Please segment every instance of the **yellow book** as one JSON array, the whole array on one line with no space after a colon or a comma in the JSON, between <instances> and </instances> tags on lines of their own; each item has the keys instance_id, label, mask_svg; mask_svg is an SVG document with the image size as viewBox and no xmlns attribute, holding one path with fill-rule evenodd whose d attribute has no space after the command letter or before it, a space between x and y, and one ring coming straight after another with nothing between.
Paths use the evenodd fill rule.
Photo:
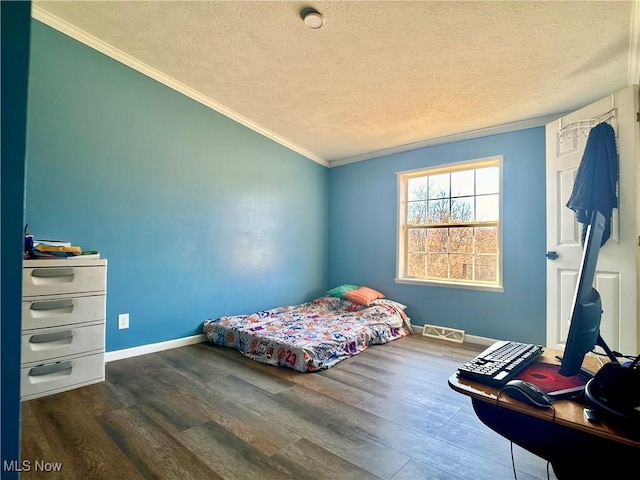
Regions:
<instances>
[{"instance_id":1,"label":"yellow book","mask_svg":"<svg viewBox=\"0 0 640 480\"><path fill-rule=\"evenodd\" d=\"M53 246L49 245L39 244L35 249L41 252L57 252L74 253L79 254L83 251L80 246Z\"/></svg>"}]
</instances>

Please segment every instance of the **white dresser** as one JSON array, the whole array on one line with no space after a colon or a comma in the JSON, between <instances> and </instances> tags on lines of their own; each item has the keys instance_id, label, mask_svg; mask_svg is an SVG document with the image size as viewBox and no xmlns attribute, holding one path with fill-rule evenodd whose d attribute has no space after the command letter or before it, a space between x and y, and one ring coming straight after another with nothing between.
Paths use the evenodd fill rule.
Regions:
<instances>
[{"instance_id":1,"label":"white dresser","mask_svg":"<svg viewBox=\"0 0 640 480\"><path fill-rule=\"evenodd\" d=\"M21 397L22 401L64 391L104 380L105 370L104 364L106 303L107 263L105 259L80 259L28 260L23 261L22 306L21 384Z\"/></svg>"}]
</instances>

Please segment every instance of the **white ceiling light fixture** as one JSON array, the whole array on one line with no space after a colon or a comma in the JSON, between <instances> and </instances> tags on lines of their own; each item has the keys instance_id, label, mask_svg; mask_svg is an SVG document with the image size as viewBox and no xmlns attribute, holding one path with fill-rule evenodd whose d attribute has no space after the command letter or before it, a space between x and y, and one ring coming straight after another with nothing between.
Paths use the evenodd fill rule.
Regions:
<instances>
[{"instance_id":1,"label":"white ceiling light fixture","mask_svg":"<svg viewBox=\"0 0 640 480\"><path fill-rule=\"evenodd\" d=\"M310 7L303 9L300 13L302 18L305 24L310 28L315 29L319 29L324 23L322 15L316 10Z\"/></svg>"}]
</instances>

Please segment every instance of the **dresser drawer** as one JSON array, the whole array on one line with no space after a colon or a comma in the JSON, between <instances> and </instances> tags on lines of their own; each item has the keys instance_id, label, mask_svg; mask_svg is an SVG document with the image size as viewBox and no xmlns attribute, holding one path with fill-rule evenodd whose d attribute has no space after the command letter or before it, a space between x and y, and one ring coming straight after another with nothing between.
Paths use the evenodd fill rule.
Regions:
<instances>
[{"instance_id":1,"label":"dresser drawer","mask_svg":"<svg viewBox=\"0 0 640 480\"><path fill-rule=\"evenodd\" d=\"M104 380L104 352L92 355L31 367L21 368L21 399L26 400L63 391Z\"/></svg>"},{"instance_id":2,"label":"dresser drawer","mask_svg":"<svg viewBox=\"0 0 640 480\"><path fill-rule=\"evenodd\" d=\"M104 351L104 323L90 326L44 329L22 335L22 364L37 362L49 361L66 356L95 351Z\"/></svg>"},{"instance_id":3,"label":"dresser drawer","mask_svg":"<svg viewBox=\"0 0 640 480\"><path fill-rule=\"evenodd\" d=\"M101 295L58 297L44 297L32 300L22 301L22 330L60 326L105 320L106 314L106 295Z\"/></svg>"},{"instance_id":4,"label":"dresser drawer","mask_svg":"<svg viewBox=\"0 0 640 480\"><path fill-rule=\"evenodd\" d=\"M85 266L64 265L58 266L27 267L23 269L23 297L102 291L106 291L106 266Z\"/></svg>"}]
</instances>

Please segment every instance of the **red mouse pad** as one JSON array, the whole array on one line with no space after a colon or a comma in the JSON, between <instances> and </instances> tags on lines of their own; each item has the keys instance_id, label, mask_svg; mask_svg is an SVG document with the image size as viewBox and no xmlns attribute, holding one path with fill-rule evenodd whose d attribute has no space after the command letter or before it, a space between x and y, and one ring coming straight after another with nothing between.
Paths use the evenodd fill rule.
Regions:
<instances>
[{"instance_id":1,"label":"red mouse pad","mask_svg":"<svg viewBox=\"0 0 640 480\"><path fill-rule=\"evenodd\" d=\"M536 362L518 374L517 378L531 383L537 386L546 393L580 387L585 385L590 378L588 375L581 373L573 376L567 377L560 375L559 370L560 366L552 364Z\"/></svg>"}]
</instances>

